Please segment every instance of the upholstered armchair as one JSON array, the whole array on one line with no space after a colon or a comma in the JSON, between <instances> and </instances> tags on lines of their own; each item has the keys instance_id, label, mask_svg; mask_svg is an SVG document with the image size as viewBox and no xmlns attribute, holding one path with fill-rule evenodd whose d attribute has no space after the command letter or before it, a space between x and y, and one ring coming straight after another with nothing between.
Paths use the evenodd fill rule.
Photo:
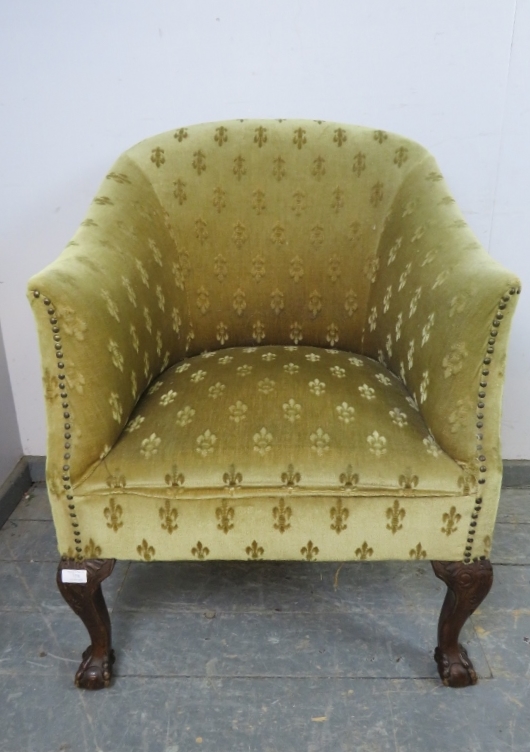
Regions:
<instances>
[{"instance_id":1,"label":"upholstered armchair","mask_svg":"<svg viewBox=\"0 0 530 752\"><path fill-rule=\"evenodd\" d=\"M76 676L77 685L94 689L110 684L113 659L110 622L100 585L118 559L155 560L429 560L448 589L440 618L435 656L443 683L458 687L477 681L472 665L458 638L461 626L489 591L493 575L489 557L501 483L499 424L507 341L520 281L486 254L461 215L433 158L419 144L383 131L316 121L240 121L185 127L144 141L122 155L107 175L81 226L59 258L29 281L29 294L39 333L48 425L47 481L60 554L57 585L88 628L91 640Z\"/></svg>"}]
</instances>

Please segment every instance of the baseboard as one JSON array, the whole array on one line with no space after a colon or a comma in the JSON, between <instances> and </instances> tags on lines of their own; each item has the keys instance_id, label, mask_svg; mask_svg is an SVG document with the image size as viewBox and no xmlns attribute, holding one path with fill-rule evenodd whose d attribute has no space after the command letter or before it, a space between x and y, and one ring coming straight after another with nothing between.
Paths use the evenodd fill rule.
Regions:
<instances>
[{"instance_id":1,"label":"baseboard","mask_svg":"<svg viewBox=\"0 0 530 752\"><path fill-rule=\"evenodd\" d=\"M23 496L32 485L32 479L28 462L28 458L23 456L5 481L0 487L0 528L5 523L8 518L15 509Z\"/></svg>"},{"instance_id":2,"label":"baseboard","mask_svg":"<svg viewBox=\"0 0 530 752\"><path fill-rule=\"evenodd\" d=\"M38 456L28 455L26 457L28 464L30 475L33 483L42 482L46 480L46 456Z\"/></svg>"},{"instance_id":3,"label":"baseboard","mask_svg":"<svg viewBox=\"0 0 530 752\"><path fill-rule=\"evenodd\" d=\"M503 460L503 481L502 485L506 488L513 487L530 486L530 460Z\"/></svg>"}]
</instances>

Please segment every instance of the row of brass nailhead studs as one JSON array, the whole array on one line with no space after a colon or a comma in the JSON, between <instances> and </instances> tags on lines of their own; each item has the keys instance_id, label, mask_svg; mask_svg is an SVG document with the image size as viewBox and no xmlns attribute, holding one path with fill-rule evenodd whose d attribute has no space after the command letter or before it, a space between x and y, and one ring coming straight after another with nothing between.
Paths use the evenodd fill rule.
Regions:
<instances>
[{"instance_id":1,"label":"row of brass nailhead studs","mask_svg":"<svg viewBox=\"0 0 530 752\"><path fill-rule=\"evenodd\" d=\"M487 381L490 372L489 368L494 352L494 348L499 327L504 316L503 312L512 296L520 293L520 288L512 288L502 297L493 321L485 357L484 357L478 394L477 411L477 456L480 476L478 482L482 487L486 482L487 466L482 444L483 438L483 426ZM474 539L476 531L478 517L482 507L482 494L476 500L470 524L464 557L464 564L471 564ZM487 557L483 555L479 557L473 557L473 561L483 560Z\"/></svg>"},{"instance_id":2,"label":"row of brass nailhead studs","mask_svg":"<svg viewBox=\"0 0 530 752\"><path fill-rule=\"evenodd\" d=\"M74 536L76 556L77 560L82 560L81 535L75 509L74 498L71 492L70 466L69 462L71 457L71 429L68 396L66 389L66 379L64 371L64 366L60 332L55 309L48 298L43 297L42 301L46 307L53 335L54 347L56 353L58 372L58 379L64 423L64 448L62 472L63 487L66 492L66 497ZM36 299L41 297L40 292L36 289L33 293Z\"/></svg>"}]
</instances>

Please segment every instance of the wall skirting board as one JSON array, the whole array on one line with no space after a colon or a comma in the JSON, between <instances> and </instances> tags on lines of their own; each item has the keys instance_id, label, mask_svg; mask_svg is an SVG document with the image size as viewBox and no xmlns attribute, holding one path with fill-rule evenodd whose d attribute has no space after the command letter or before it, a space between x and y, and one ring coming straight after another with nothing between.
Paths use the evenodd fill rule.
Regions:
<instances>
[{"instance_id":1,"label":"wall skirting board","mask_svg":"<svg viewBox=\"0 0 530 752\"><path fill-rule=\"evenodd\" d=\"M502 482L503 488L530 486L530 460L503 460L503 480Z\"/></svg>"},{"instance_id":2,"label":"wall skirting board","mask_svg":"<svg viewBox=\"0 0 530 752\"><path fill-rule=\"evenodd\" d=\"M17 506L23 495L30 487L33 481L31 476L29 464L27 458L23 456L18 462L10 474L0 487L0 528Z\"/></svg>"},{"instance_id":3,"label":"wall skirting board","mask_svg":"<svg viewBox=\"0 0 530 752\"><path fill-rule=\"evenodd\" d=\"M46 456L39 456L27 455L26 457L31 477L32 483L42 482L46 480L45 476ZM530 466L530 460L529 463ZM530 472L529 475L530 478Z\"/></svg>"},{"instance_id":4,"label":"wall skirting board","mask_svg":"<svg viewBox=\"0 0 530 752\"><path fill-rule=\"evenodd\" d=\"M30 487L34 483L45 481L45 456L24 456L19 461L4 483L0 487L0 528L15 508L24 494ZM530 460L503 460L503 488L530 486Z\"/></svg>"}]
</instances>

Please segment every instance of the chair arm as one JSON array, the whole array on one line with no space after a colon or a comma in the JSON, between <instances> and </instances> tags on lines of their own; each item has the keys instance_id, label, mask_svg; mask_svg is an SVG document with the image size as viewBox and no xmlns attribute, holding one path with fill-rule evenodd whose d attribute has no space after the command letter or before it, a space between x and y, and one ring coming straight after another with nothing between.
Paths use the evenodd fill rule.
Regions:
<instances>
[{"instance_id":1,"label":"chair arm","mask_svg":"<svg viewBox=\"0 0 530 752\"><path fill-rule=\"evenodd\" d=\"M60 497L86 477L110 450L124 427L138 398L154 377L172 363L184 356L189 334L189 316L184 290L185 274L160 202L142 171L126 156L122 156L104 181L85 219L71 241L58 259L29 281L28 294L36 319L39 337L48 425L47 478L52 495Z\"/></svg>"},{"instance_id":2,"label":"chair arm","mask_svg":"<svg viewBox=\"0 0 530 752\"><path fill-rule=\"evenodd\" d=\"M518 278L492 259L479 243L457 207L433 158L428 156L409 174L396 195L378 250L379 267L371 288L364 329L363 352L384 362L408 387L438 444L452 457L485 481L481 468L500 470L500 416L506 353L510 324L520 286Z\"/></svg>"}]
</instances>

